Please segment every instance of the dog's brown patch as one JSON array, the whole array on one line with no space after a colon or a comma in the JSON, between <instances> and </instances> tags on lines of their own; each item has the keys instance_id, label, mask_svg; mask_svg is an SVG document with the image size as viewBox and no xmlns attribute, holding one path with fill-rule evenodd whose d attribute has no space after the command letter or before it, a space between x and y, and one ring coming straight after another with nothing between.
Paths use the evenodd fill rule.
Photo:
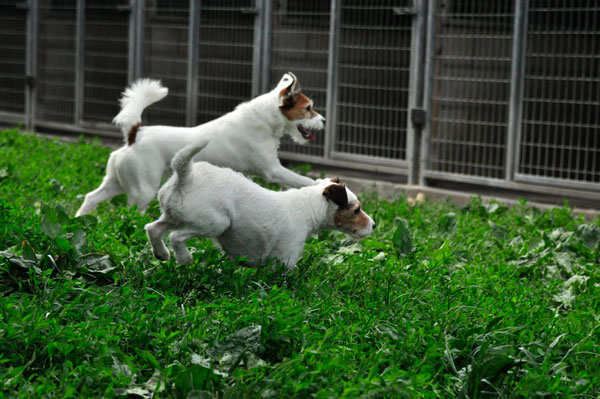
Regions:
<instances>
[{"instance_id":1,"label":"dog's brown patch","mask_svg":"<svg viewBox=\"0 0 600 399\"><path fill-rule=\"evenodd\" d=\"M132 126L128 134L128 145L130 146L134 144L135 142L138 131L141 125L141 122L138 122L136 125Z\"/></svg>"},{"instance_id":2,"label":"dog's brown patch","mask_svg":"<svg viewBox=\"0 0 600 399\"><path fill-rule=\"evenodd\" d=\"M365 229L369 226L370 221L368 215L360 209L360 201L354 201L350 206L345 209L340 209L334 213L334 221L335 225L345 231L354 232Z\"/></svg>"},{"instance_id":3,"label":"dog's brown patch","mask_svg":"<svg viewBox=\"0 0 600 399\"><path fill-rule=\"evenodd\" d=\"M340 209L344 209L348 208L348 201L346 189L344 184L333 184L326 187L323 191L323 195L329 200L333 202L338 205Z\"/></svg>"},{"instance_id":4,"label":"dog's brown patch","mask_svg":"<svg viewBox=\"0 0 600 399\"><path fill-rule=\"evenodd\" d=\"M339 183L340 181L339 177L333 177L335 178L331 178L330 181L335 183Z\"/></svg>"},{"instance_id":5,"label":"dog's brown patch","mask_svg":"<svg viewBox=\"0 0 600 399\"><path fill-rule=\"evenodd\" d=\"M284 105L280 106L281 111L286 118L291 121L301 119L310 119L317 116L319 114L313 109L311 100L306 96L302 93L298 93L294 96L290 96L284 100Z\"/></svg>"}]
</instances>

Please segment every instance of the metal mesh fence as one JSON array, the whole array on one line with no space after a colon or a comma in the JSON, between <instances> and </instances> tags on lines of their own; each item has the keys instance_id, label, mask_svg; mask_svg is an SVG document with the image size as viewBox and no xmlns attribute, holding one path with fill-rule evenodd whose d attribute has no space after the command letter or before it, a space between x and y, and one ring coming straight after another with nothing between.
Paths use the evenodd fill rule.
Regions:
<instances>
[{"instance_id":1,"label":"metal mesh fence","mask_svg":"<svg viewBox=\"0 0 600 399\"><path fill-rule=\"evenodd\" d=\"M128 82L128 53L129 15L126 11L129 0L86 0L85 4L84 53L84 95L83 119L88 122L110 123L112 119L119 111L118 98Z\"/></svg>"},{"instance_id":2,"label":"metal mesh fence","mask_svg":"<svg viewBox=\"0 0 600 399\"><path fill-rule=\"evenodd\" d=\"M433 44L435 53L433 70L429 168L435 171L504 179L510 82L514 0L500 0L491 2L475 0L438 1L434 16L437 30Z\"/></svg>"},{"instance_id":3,"label":"metal mesh fence","mask_svg":"<svg viewBox=\"0 0 600 399\"><path fill-rule=\"evenodd\" d=\"M142 76L161 80L164 86L169 88L169 95L151 108L145 113L146 123L151 124L171 125L182 126L186 124L187 73L188 39L189 29L189 0L170 0L146 5L144 17L143 59Z\"/></svg>"},{"instance_id":4,"label":"metal mesh fence","mask_svg":"<svg viewBox=\"0 0 600 399\"><path fill-rule=\"evenodd\" d=\"M335 150L343 153L382 158L401 159L406 158L406 149L409 71L411 44L412 16L401 14L400 9L411 6L412 1L388 0L384 1L362 0L341 1L341 19L339 43L338 90L335 139Z\"/></svg>"},{"instance_id":5,"label":"metal mesh fence","mask_svg":"<svg viewBox=\"0 0 600 399\"><path fill-rule=\"evenodd\" d=\"M525 66L524 101L519 171L526 175L600 183L600 6L597 1L587 0L556 2L531 0L529 12Z\"/></svg>"},{"instance_id":6,"label":"metal mesh fence","mask_svg":"<svg viewBox=\"0 0 600 399\"><path fill-rule=\"evenodd\" d=\"M74 117L75 107L75 74L76 42L75 38L76 28L76 17L77 3L73 1L65 1L57 2L46 0L39 2L39 28L37 63L38 63L36 88L37 92L37 102L35 119L44 122L54 122L75 123Z\"/></svg>"},{"instance_id":7,"label":"metal mesh fence","mask_svg":"<svg viewBox=\"0 0 600 399\"><path fill-rule=\"evenodd\" d=\"M198 41L198 123L207 122L233 110L240 102L250 100L252 87L252 71L254 28L255 16L252 11L254 0L239 0L224 2L219 0L201 1L200 16L200 35Z\"/></svg>"},{"instance_id":8,"label":"metal mesh fence","mask_svg":"<svg viewBox=\"0 0 600 399\"><path fill-rule=\"evenodd\" d=\"M0 3L0 54L3 54L0 58L0 112L5 112L21 114L25 113L25 90L26 62L26 21L27 11L20 7L20 1L14 0L5 0Z\"/></svg>"},{"instance_id":9,"label":"metal mesh fence","mask_svg":"<svg viewBox=\"0 0 600 399\"><path fill-rule=\"evenodd\" d=\"M312 99L316 110L327 118L326 97L329 40L330 2L315 0L289 0L273 3L271 46L269 72L269 89L274 88L285 72L291 71L296 75L301 84L303 93ZM283 151L320 156L324 155L324 148L325 138L323 133L315 136L315 141L305 145L294 144L287 137L281 147Z\"/></svg>"}]
</instances>

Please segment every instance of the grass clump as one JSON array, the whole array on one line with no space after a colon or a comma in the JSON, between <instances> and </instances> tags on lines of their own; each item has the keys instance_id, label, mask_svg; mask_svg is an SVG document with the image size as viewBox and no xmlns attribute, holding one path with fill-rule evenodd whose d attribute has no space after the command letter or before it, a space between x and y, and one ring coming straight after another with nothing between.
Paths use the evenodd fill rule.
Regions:
<instances>
[{"instance_id":1,"label":"grass clump","mask_svg":"<svg viewBox=\"0 0 600 399\"><path fill-rule=\"evenodd\" d=\"M464 398L596 397L600 392L600 220L588 224L565 207L544 211L527 207L525 203L511 209L495 203L486 206L475 197L466 207L430 202L409 206L403 197L388 202L374 194L362 194L363 207L379 225L374 234L358 244L345 239L341 233L325 231L309 240L296 270L286 275L278 264L251 268L225 258L207 239L191 241L195 263L185 266L154 260L142 226L160 214L155 200L145 215L125 206L123 197L101 204L95 216L73 217L85 194L100 183L109 151L96 143L65 143L23 135L10 129L0 133L0 387L0 397L277 398Z\"/></svg>"}]
</instances>

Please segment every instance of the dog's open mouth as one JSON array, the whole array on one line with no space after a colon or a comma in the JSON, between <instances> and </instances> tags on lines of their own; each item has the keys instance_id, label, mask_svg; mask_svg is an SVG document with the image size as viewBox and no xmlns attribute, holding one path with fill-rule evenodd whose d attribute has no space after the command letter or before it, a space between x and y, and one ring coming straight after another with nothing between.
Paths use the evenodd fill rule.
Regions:
<instances>
[{"instance_id":1,"label":"dog's open mouth","mask_svg":"<svg viewBox=\"0 0 600 399\"><path fill-rule=\"evenodd\" d=\"M312 132L300 125L297 126L298 131L302 134L303 138L308 139L306 140L314 141L315 139L314 134L313 136Z\"/></svg>"}]
</instances>

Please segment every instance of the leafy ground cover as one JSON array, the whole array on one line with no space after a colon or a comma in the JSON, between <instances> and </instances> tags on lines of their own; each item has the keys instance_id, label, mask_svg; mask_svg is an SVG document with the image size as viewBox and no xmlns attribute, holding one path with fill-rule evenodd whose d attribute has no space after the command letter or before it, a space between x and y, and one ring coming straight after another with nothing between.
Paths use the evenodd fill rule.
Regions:
<instances>
[{"instance_id":1,"label":"leafy ground cover","mask_svg":"<svg viewBox=\"0 0 600 399\"><path fill-rule=\"evenodd\" d=\"M588 224L565 207L542 211L523 205L508 209L500 204L483 205L476 197L463 209L448 203L423 202L410 207L403 197L390 201L363 192L363 207L379 224L373 236L356 244L337 232L324 232L308 241L297 269L287 275L277 264L248 269L241 262L228 260L207 240L192 240L194 264L185 266L154 260L142 226L159 215L156 200L145 216L125 206L122 196L100 206L93 216L73 217L85 193L100 184L109 150L95 143L63 143L19 134L15 129L0 134L0 397L43 398L96 397L177 398L455 398L599 397L600 391L600 219Z\"/></svg>"}]
</instances>

